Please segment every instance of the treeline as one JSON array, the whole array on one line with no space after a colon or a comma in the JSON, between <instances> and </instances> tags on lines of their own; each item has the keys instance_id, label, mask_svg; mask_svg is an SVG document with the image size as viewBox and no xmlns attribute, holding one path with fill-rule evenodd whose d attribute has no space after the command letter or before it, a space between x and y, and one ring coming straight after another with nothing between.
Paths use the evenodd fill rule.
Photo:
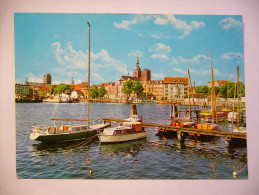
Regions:
<instances>
[{"instance_id":1,"label":"treeline","mask_svg":"<svg viewBox=\"0 0 259 195\"><path fill-rule=\"evenodd\" d=\"M223 85L223 86L219 88L220 87L215 87L215 93L216 95L220 94L223 98L226 98L227 96L227 92L229 98L233 98L235 93L236 95L237 93L237 86L236 89L236 93L235 90L235 82L229 82ZM199 93L210 94L212 89L207 86L200 86L195 88L196 92ZM245 87L244 83L240 82L239 83L239 91L240 97L244 97L245 95ZM226 89L229 88L228 90Z\"/></svg>"}]
</instances>

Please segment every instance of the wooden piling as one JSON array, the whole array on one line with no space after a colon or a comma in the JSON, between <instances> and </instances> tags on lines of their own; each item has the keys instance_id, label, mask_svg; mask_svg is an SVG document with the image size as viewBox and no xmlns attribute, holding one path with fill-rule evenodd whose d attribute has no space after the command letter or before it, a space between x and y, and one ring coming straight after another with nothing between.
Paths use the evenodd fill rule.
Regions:
<instances>
[{"instance_id":1,"label":"wooden piling","mask_svg":"<svg viewBox=\"0 0 259 195\"><path fill-rule=\"evenodd\" d=\"M137 109L136 104L131 104L131 116L136 115L137 115Z\"/></svg>"}]
</instances>

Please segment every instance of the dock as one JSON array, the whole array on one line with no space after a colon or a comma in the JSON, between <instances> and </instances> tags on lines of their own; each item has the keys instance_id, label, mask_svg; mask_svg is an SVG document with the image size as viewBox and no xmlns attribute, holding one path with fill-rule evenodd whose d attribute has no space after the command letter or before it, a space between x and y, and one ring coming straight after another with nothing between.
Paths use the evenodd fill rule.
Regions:
<instances>
[{"instance_id":1,"label":"dock","mask_svg":"<svg viewBox=\"0 0 259 195\"><path fill-rule=\"evenodd\" d=\"M218 130L210 130L202 129L188 128L176 127L168 125L164 125L152 123L144 123L145 122L142 123L143 127L156 128L162 128L168 131L176 132L178 141L183 141L183 133L192 133L204 135L213 136L223 137L225 140L226 146L229 146L230 142L234 139L239 139L245 141L246 141L247 137L246 133L233 132L229 132ZM102 118L103 122L114 122L118 123L125 122L127 121L122 119L108 118Z\"/></svg>"}]
</instances>

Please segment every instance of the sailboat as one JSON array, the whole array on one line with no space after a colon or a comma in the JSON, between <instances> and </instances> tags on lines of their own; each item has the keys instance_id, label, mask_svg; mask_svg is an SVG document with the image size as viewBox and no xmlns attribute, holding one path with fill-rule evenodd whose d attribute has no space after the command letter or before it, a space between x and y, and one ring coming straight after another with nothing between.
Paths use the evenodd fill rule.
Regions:
<instances>
[{"instance_id":1,"label":"sailboat","mask_svg":"<svg viewBox=\"0 0 259 195\"><path fill-rule=\"evenodd\" d=\"M235 119L233 115L232 118L232 126L233 132L239 132L246 133L246 123L244 123L239 126L239 124L241 120L240 112L239 105L240 107L239 96L239 89L240 91L239 86L239 63L237 66L237 73L236 80L237 96L237 112L231 112L234 114L236 114L236 118ZM237 128L235 129L233 129L233 123L236 122L237 122ZM233 111L234 111L234 108L235 104L234 102ZM234 93L234 97L235 99L235 95Z\"/></svg>"},{"instance_id":2,"label":"sailboat","mask_svg":"<svg viewBox=\"0 0 259 195\"><path fill-rule=\"evenodd\" d=\"M189 116L184 117L180 117L179 113L177 113L177 107L178 103L172 103L171 110L170 119L171 117L171 122L170 126L177 127L191 128L195 126L196 124L196 122L193 122L191 118L191 113L190 96L190 84L191 82L189 68L188 62L188 58L187 56L187 60L188 76L188 86L187 86L189 106ZM164 128L158 128L158 134L164 134L166 133L173 134L171 133L175 134L175 132L169 131L168 131ZM195 114L196 112L196 107L194 104L195 110ZM194 103L194 98L193 101ZM192 89L193 91L193 88Z\"/></svg>"},{"instance_id":3,"label":"sailboat","mask_svg":"<svg viewBox=\"0 0 259 195\"><path fill-rule=\"evenodd\" d=\"M216 103L215 96L214 81L213 64L213 55L212 57L213 50L211 53L211 72L212 80L211 97L211 121L210 121L206 123L200 123L195 126L196 129L211 130L221 130L221 126L217 124L218 120L217 119ZM207 137L207 135L196 134L194 133L193 132L192 136L201 137ZM216 121L215 119L216 116Z\"/></svg>"},{"instance_id":4,"label":"sailboat","mask_svg":"<svg viewBox=\"0 0 259 195\"><path fill-rule=\"evenodd\" d=\"M32 132L29 137L32 141L33 140L44 142L65 142L70 141L83 140L91 137L97 134L97 131L104 129L106 127L110 126L110 124L108 123L98 124L94 125L90 125L90 103L89 99L90 91L90 24L88 21L89 33L89 40L88 61L88 119L49 119L54 121L54 125L53 126L41 125L37 125L33 126ZM79 123L77 124L70 124L66 125L62 124L61 125L57 125L56 121L75 121Z\"/></svg>"}]
</instances>

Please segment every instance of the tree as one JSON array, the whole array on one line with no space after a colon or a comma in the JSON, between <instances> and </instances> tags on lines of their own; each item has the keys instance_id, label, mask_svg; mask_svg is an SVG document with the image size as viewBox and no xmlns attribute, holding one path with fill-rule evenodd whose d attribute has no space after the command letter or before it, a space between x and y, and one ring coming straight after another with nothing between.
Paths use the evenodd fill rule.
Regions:
<instances>
[{"instance_id":1,"label":"tree","mask_svg":"<svg viewBox=\"0 0 259 195\"><path fill-rule=\"evenodd\" d=\"M132 89L137 95L137 98L141 95L144 89L142 83L141 85L140 81L137 81L133 84Z\"/></svg>"},{"instance_id":2,"label":"tree","mask_svg":"<svg viewBox=\"0 0 259 195\"><path fill-rule=\"evenodd\" d=\"M207 86L202 86L201 89L201 93L203 93L208 94L209 92L209 87Z\"/></svg>"},{"instance_id":3,"label":"tree","mask_svg":"<svg viewBox=\"0 0 259 195\"><path fill-rule=\"evenodd\" d=\"M233 82L229 82L229 90L228 94L229 92L228 96L229 98L233 98L234 96L235 88L235 83ZM224 84L220 89L220 92L222 96L222 97L226 98L227 96L227 87L228 83ZM245 87L244 83L240 82L239 83L239 87L240 97L244 97L245 95ZM237 90L236 88L236 92L235 94L237 94Z\"/></svg>"},{"instance_id":4,"label":"tree","mask_svg":"<svg viewBox=\"0 0 259 195\"><path fill-rule=\"evenodd\" d=\"M129 97L131 93L132 93L133 89L133 84L132 80L127 80L123 85L122 91L123 93L128 95Z\"/></svg>"},{"instance_id":5,"label":"tree","mask_svg":"<svg viewBox=\"0 0 259 195\"><path fill-rule=\"evenodd\" d=\"M54 89L55 94L60 94L65 92L66 91L72 92L71 91L71 87L69 85L62 83L59 85L58 86L56 89Z\"/></svg>"},{"instance_id":6,"label":"tree","mask_svg":"<svg viewBox=\"0 0 259 195\"><path fill-rule=\"evenodd\" d=\"M95 98L99 96L98 90L97 86L95 86L91 88L90 91L90 97Z\"/></svg>"},{"instance_id":7,"label":"tree","mask_svg":"<svg viewBox=\"0 0 259 195\"><path fill-rule=\"evenodd\" d=\"M104 89L106 88L102 86L98 91L98 97L103 98L101 97L105 97L104 96L107 92L108 91Z\"/></svg>"},{"instance_id":8,"label":"tree","mask_svg":"<svg viewBox=\"0 0 259 195\"><path fill-rule=\"evenodd\" d=\"M49 90L50 95L54 93L54 86L50 84L48 84Z\"/></svg>"}]
</instances>

